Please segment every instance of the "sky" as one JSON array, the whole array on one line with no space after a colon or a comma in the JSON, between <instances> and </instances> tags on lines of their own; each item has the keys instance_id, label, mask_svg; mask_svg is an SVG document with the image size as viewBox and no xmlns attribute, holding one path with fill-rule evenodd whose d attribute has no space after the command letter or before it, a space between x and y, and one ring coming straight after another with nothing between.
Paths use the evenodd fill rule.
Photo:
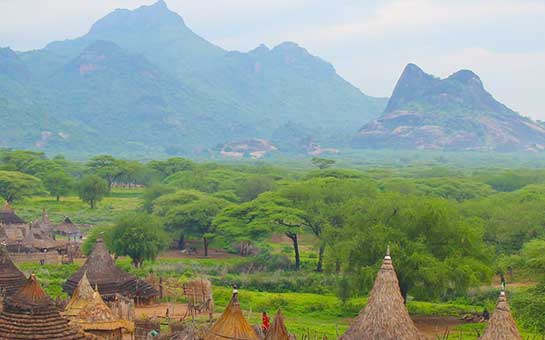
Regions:
<instances>
[{"instance_id":1,"label":"sky","mask_svg":"<svg viewBox=\"0 0 545 340\"><path fill-rule=\"evenodd\" d=\"M470 69L479 75L485 86L497 99L523 115L545 120L545 0L166 0L168 7L182 16L189 27L204 38L226 49L248 51L262 43L272 47L284 41L294 41L314 54L332 63L340 75L369 95L385 97L390 95L403 68L409 62L417 64L425 71L440 77L445 77L460 69ZM133 9L139 6L152 4L156 0L0 0L0 46L22 51L42 48L50 41L74 38L85 34L96 20L117 8Z\"/></svg>"}]
</instances>

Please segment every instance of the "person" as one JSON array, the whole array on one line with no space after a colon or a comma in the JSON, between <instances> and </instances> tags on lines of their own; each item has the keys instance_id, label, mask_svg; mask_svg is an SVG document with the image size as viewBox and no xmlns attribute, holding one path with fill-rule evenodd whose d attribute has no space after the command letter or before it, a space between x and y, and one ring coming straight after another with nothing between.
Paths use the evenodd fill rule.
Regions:
<instances>
[{"instance_id":1,"label":"person","mask_svg":"<svg viewBox=\"0 0 545 340\"><path fill-rule=\"evenodd\" d=\"M270 319L266 312L267 311L263 311L262 316L262 329L264 333L266 333L270 327Z\"/></svg>"},{"instance_id":2,"label":"person","mask_svg":"<svg viewBox=\"0 0 545 340\"><path fill-rule=\"evenodd\" d=\"M489 320L490 316L490 315L487 309L485 308L487 307L485 307L482 315L484 320Z\"/></svg>"}]
</instances>

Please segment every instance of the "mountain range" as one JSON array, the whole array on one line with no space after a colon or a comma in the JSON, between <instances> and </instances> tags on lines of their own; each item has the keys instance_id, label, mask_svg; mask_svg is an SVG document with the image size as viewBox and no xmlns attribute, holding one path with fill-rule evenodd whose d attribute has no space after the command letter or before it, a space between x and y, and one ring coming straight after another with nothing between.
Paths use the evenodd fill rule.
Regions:
<instances>
[{"instance_id":1,"label":"mountain range","mask_svg":"<svg viewBox=\"0 0 545 340\"><path fill-rule=\"evenodd\" d=\"M207 41L193 32L179 15L169 10L164 0L133 10L118 9L97 21L85 35L75 39L52 42L42 49L16 53L7 47L0 50L0 117L6 126L0 138L0 147L36 148L51 152L85 155L101 153L126 154L145 157L151 155L199 155L209 153L226 143L258 138L271 139L287 126L299 128L292 134L296 144L300 134L309 134L316 143L348 145L355 128L362 123L378 116L384 109L387 99L367 96L337 74L333 66L294 43L286 42L271 49L262 44L249 52L228 51Z\"/></svg>"},{"instance_id":2,"label":"mountain range","mask_svg":"<svg viewBox=\"0 0 545 340\"><path fill-rule=\"evenodd\" d=\"M358 148L419 149L470 151L540 151L545 149L545 128L540 124L520 115L498 101L486 90L480 78L470 70L461 70L444 79L440 79L426 73L415 64L408 64L399 79L382 115L364 125L352 140L352 146Z\"/></svg>"},{"instance_id":3,"label":"mountain range","mask_svg":"<svg viewBox=\"0 0 545 340\"><path fill-rule=\"evenodd\" d=\"M545 130L542 124L520 115L499 102L487 91L479 77L470 70L461 70L444 79L432 76L413 64L407 65L389 99L368 96L337 74L333 66L295 43L287 41L272 48L262 45L248 52L228 51L198 36L162 1L132 10L118 9L98 20L85 35L78 38L52 42L42 49L22 52L0 47L0 117L3 129L0 139L0 147L35 149L81 158L101 153L142 158L174 156L211 156L262 157L272 152L318 155L322 153L336 153L344 148L461 150L492 151L539 151L545 149Z\"/></svg>"}]
</instances>

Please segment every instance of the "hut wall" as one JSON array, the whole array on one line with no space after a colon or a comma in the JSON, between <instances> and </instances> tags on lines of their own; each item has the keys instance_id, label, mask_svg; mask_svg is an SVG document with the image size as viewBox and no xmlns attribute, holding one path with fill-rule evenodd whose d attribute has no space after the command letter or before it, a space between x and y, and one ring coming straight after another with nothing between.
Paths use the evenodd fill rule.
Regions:
<instances>
[{"instance_id":1,"label":"hut wall","mask_svg":"<svg viewBox=\"0 0 545 340\"><path fill-rule=\"evenodd\" d=\"M135 313L134 304L131 299L128 299L118 295L115 301L110 301L106 302L108 306L111 310L114 315L121 320L134 321L135 317Z\"/></svg>"},{"instance_id":2,"label":"hut wall","mask_svg":"<svg viewBox=\"0 0 545 340\"><path fill-rule=\"evenodd\" d=\"M10 252L9 255L13 262L16 263L31 262L36 263L40 263L41 260L45 260L45 264L62 264L62 257L57 252L39 253L16 253Z\"/></svg>"}]
</instances>

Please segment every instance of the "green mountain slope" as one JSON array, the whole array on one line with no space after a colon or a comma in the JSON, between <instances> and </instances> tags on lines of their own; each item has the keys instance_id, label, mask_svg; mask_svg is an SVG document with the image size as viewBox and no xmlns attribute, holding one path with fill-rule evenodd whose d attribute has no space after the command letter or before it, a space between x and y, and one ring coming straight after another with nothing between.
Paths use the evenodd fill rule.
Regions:
<instances>
[{"instance_id":1,"label":"green mountain slope","mask_svg":"<svg viewBox=\"0 0 545 340\"><path fill-rule=\"evenodd\" d=\"M364 125L353 140L352 145L356 147L372 148L425 149L452 150L538 151L545 149L545 129L537 123L515 112L496 100L485 89L479 77L469 70L461 70L444 79L440 79L427 74L414 64L408 64L403 72L382 116Z\"/></svg>"},{"instance_id":2,"label":"green mountain slope","mask_svg":"<svg viewBox=\"0 0 545 340\"><path fill-rule=\"evenodd\" d=\"M3 67L17 72L17 79L5 71L0 76L0 88L10 88L0 95L0 115L12 124L14 132L0 138L1 146L18 147L37 147L49 152L76 152L80 154L102 152L137 155L164 154L205 154L219 144L254 138L270 139L283 126L293 123L312 133L314 141L328 145L347 144L355 125L378 116L386 104L386 99L368 97L337 74L332 65L312 55L294 43L284 43L272 49L261 46L247 53L227 51L207 41L190 30L179 15L169 10L162 0L153 5L131 10L119 9L98 20L85 35L79 38L49 43L44 49L18 53L10 52L9 61L18 67Z\"/></svg>"}]
</instances>

